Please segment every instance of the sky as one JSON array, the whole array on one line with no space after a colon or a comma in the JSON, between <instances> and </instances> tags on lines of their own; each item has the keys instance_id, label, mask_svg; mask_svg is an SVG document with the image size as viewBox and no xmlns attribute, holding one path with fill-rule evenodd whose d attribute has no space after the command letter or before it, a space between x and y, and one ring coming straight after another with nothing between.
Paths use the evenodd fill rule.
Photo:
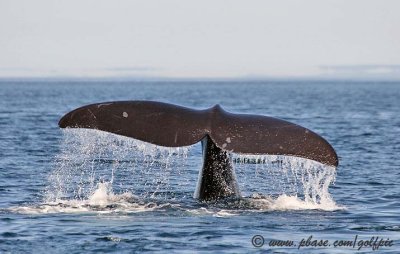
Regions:
<instances>
[{"instance_id":1,"label":"sky","mask_svg":"<svg viewBox=\"0 0 400 254\"><path fill-rule=\"evenodd\" d=\"M189 0L146 0L140 1L112 0L35 0L0 0L0 77L158 77L181 78L236 78L291 77L356 77L400 79L400 0L279 0L274 1L264 0L230 1L212 0L193 1Z\"/></svg>"}]
</instances>

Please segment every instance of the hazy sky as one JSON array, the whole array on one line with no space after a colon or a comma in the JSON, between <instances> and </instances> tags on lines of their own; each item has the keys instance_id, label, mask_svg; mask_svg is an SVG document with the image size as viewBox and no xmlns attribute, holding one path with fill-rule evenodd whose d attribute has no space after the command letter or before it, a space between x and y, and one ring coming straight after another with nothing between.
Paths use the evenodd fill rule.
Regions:
<instances>
[{"instance_id":1,"label":"hazy sky","mask_svg":"<svg viewBox=\"0 0 400 254\"><path fill-rule=\"evenodd\" d=\"M177 1L166 0L154 1L149 0L137 1L67 0L63 1L49 0L24 1L0 0L0 76L157 76L180 77L231 77L264 76L280 77L295 76L303 77L323 74L348 73L389 75L400 74L400 0L325 0L227 1L210 0L194 1L187 0Z\"/></svg>"}]
</instances>

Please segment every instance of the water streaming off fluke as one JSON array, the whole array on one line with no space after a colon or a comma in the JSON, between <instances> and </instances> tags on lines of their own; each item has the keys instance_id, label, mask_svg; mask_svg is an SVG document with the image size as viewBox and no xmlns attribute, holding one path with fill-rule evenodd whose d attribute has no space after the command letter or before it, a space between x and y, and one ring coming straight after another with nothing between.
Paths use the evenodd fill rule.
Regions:
<instances>
[{"instance_id":1,"label":"water streaming off fluke","mask_svg":"<svg viewBox=\"0 0 400 254\"><path fill-rule=\"evenodd\" d=\"M48 185L46 189L46 198L43 204L35 207L19 207L11 209L18 212L26 213L71 212L141 212L162 209L181 209L194 215L213 213L217 216L234 215L240 211L297 210L315 209L326 210L342 209L334 201L329 193L329 187L335 180L335 168L314 161L293 157L232 154L232 159L243 199L223 202L219 205L214 204L207 208L208 204L196 202L193 198L198 172L189 168L201 168L201 155L200 146L196 145L189 147L167 148L101 131L84 129L65 129L59 155L54 159L53 170L48 179ZM231 212L225 212L227 208Z\"/></svg>"},{"instance_id":2,"label":"water streaming off fluke","mask_svg":"<svg viewBox=\"0 0 400 254\"><path fill-rule=\"evenodd\" d=\"M64 137L60 154L55 158L54 169L49 178L49 185L46 191L47 201L54 201L60 199L85 199L92 195L100 183L107 183L114 192L122 193L129 191L141 197L166 197L170 194L177 193L180 185L188 184L181 178L178 182L169 183L172 173L174 178L179 178L186 164L189 147L166 148L124 137L96 130L84 130L68 129L63 131Z\"/></svg>"}]
</instances>

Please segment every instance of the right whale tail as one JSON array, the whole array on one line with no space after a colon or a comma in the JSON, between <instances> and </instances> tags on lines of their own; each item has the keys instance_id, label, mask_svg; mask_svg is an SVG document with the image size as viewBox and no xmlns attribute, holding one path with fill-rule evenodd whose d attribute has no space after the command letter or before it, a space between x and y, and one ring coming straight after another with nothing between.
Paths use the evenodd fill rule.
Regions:
<instances>
[{"instance_id":1,"label":"right whale tail","mask_svg":"<svg viewBox=\"0 0 400 254\"><path fill-rule=\"evenodd\" d=\"M134 138L143 141L162 146L170 147L187 146L202 141L204 161L202 175L199 179L199 186L198 197L205 200L216 199L227 196L238 195L237 185L229 156L229 152L244 154L266 154L295 156L313 160L328 165L337 167L338 163L338 158L335 151L327 141L317 134L301 126L279 119L258 115L236 114L226 112L218 105L206 110L196 110L165 103L146 101L123 101L92 104L76 109L63 116L59 122L60 128L87 128L96 129Z\"/></svg>"}]
</instances>

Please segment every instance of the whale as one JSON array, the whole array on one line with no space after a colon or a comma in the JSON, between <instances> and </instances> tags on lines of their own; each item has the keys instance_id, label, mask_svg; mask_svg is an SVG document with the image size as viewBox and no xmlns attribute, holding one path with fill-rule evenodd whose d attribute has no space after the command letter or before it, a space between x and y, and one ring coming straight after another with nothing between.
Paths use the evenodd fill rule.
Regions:
<instances>
[{"instance_id":1,"label":"whale","mask_svg":"<svg viewBox=\"0 0 400 254\"><path fill-rule=\"evenodd\" d=\"M175 147L188 146L201 142L202 146L203 164L199 172L196 191L194 197L202 201L216 201L228 198L240 198L240 193L232 161L232 153L245 154L281 155L298 157L315 161L330 166L337 167L339 163L337 154L329 142L316 133L300 125L276 118L262 115L242 114L232 113L224 110L219 104L207 109L194 109L168 103L152 101L115 101L97 103L84 106L71 111L63 116L59 122L59 128L84 128L100 130L132 138L164 147Z\"/></svg>"}]
</instances>

